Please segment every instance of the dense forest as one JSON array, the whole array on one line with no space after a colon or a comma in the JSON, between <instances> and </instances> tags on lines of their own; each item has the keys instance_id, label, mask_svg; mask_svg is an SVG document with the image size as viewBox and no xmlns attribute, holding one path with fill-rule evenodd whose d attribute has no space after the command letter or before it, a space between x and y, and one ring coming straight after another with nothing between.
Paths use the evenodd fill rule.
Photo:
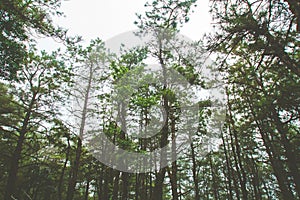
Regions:
<instances>
[{"instance_id":1,"label":"dense forest","mask_svg":"<svg viewBox=\"0 0 300 200\"><path fill-rule=\"evenodd\" d=\"M0 55L0 199L7 200L143 200L236 199L251 200L300 199L300 4L298 0L210 0L209 5L214 29L198 41L187 41L177 36L183 26L188 23L196 4L196 0L154 0L145 2L145 12L136 14L137 35L153 33L154 37L145 45L127 49L121 44L121 54L111 54L102 38L96 38L86 46L82 45L81 36L70 36L66 28L58 26L53 22L53 17L63 17L60 0L0 0L1 22ZM193 109L185 110L184 105L192 102L195 91L212 91L221 87L222 99L218 101L210 97L197 100ZM36 48L39 36L52 38L63 47L52 52ZM148 58L156 61L162 72L160 82L152 73L140 78L140 73L146 67ZM174 75L185 78L181 84L189 85L195 89L178 92L174 87ZM207 68L211 70L209 75L202 70L203 54L213 58ZM156 161L143 162L151 152L157 152ZM142 156L140 162L132 162L131 157L125 157L129 153ZM159 106L163 111L163 117L157 118L155 110ZM115 149L122 149L126 153L115 156ZM193 113L196 120L191 124L189 118ZM163 122L160 127L154 122L162 118ZM147 136L136 137L143 130ZM183 139L186 147L180 149Z\"/></svg>"}]
</instances>

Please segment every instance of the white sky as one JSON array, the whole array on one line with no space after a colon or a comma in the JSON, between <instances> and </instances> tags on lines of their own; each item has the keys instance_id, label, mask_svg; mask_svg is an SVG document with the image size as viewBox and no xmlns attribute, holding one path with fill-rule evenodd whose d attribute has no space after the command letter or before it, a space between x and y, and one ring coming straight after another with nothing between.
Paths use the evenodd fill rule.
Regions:
<instances>
[{"instance_id":1,"label":"white sky","mask_svg":"<svg viewBox=\"0 0 300 200\"><path fill-rule=\"evenodd\" d=\"M68 29L68 34L73 36L76 35L82 36L86 45L90 40L98 37L104 41L124 32L135 30L137 28L133 23L137 18L135 13L143 13L146 0L68 0L62 2L62 6L60 10L63 11L66 16L65 18L59 17L61 18L54 19L54 23ZM181 33L186 36L194 40L200 39L205 32L209 32L211 29L211 18L208 11L209 9L208 0L198 0L197 7L193 8L195 12L190 15L190 20L182 29ZM38 43L39 49L53 50L58 47L57 43L54 43L52 39L41 39Z\"/></svg>"}]
</instances>

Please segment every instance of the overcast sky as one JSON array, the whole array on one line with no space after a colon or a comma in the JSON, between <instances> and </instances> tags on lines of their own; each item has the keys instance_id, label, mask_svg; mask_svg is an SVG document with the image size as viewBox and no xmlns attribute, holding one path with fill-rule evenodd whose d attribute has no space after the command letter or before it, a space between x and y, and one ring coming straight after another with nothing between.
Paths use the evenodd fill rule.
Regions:
<instances>
[{"instance_id":1,"label":"overcast sky","mask_svg":"<svg viewBox=\"0 0 300 200\"><path fill-rule=\"evenodd\" d=\"M63 11L66 16L65 18L54 18L54 23L68 29L69 35L78 35L83 37L85 45L91 40L98 37L104 41L124 32L133 30L138 28L132 23L137 19L135 13L143 13L144 9L145 0L72 0L62 1L61 11ZM211 30L211 18L209 14L208 0L198 0L197 7L194 8L195 12L190 17L190 21L182 29L181 33L186 36L194 40L200 39L203 34ZM57 48L57 45L50 39L41 39L38 46L41 49L53 50Z\"/></svg>"}]
</instances>

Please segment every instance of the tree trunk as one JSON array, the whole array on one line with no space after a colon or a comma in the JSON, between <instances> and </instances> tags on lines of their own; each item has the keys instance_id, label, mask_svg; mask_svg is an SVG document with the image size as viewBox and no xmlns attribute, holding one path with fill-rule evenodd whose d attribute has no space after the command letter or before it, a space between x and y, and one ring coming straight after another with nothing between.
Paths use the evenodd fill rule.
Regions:
<instances>
[{"instance_id":1,"label":"tree trunk","mask_svg":"<svg viewBox=\"0 0 300 200\"><path fill-rule=\"evenodd\" d=\"M192 171L194 184L195 196L195 200L200 200L199 191L199 183L197 169L197 165L195 155L196 157L195 153L195 149L192 140L190 146L191 146L192 162ZM191 141L191 138L190 139Z\"/></svg>"},{"instance_id":2,"label":"tree trunk","mask_svg":"<svg viewBox=\"0 0 300 200\"><path fill-rule=\"evenodd\" d=\"M67 196L67 200L73 200L74 193L77 180L78 172L80 164L80 160L82 152L82 140L85 129L87 113L88 109L88 105L91 87L92 87L92 82L94 70L92 66L89 66L88 84L85 91L84 98L84 102L81 117L81 121L79 129L79 136L77 141L76 154L75 158L74 165L71 169L71 175L68 186Z\"/></svg>"},{"instance_id":3,"label":"tree trunk","mask_svg":"<svg viewBox=\"0 0 300 200\"><path fill-rule=\"evenodd\" d=\"M263 114L263 116L258 117L253 106L253 103L249 97L246 98L247 102L249 106L250 110L255 122L263 141L265 148L266 146L266 151L269 157L270 162L279 186L280 191L281 190L282 194L281 198L286 200L290 199L294 199L294 196L291 190L289 181L288 180L286 171L281 159L280 153L277 152L276 149L273 144L274 142L271 137L269 133L274 131L270 129L270 125L259 119L266 118L267 116L267 112ZM264 86L261 81L257 81L260 86L262 90L264 90ZM267 96L268 92L264 91L264 95Z\"/></svg>"},{"instance_id":4,"label":"tree trunk","mask_svg":"<svg viewBox=\"0 0 300 200\"><path fill-rule=\"evenodd\" d=\"M88 179L87 181L85 193L85 198L83 199L88 200L89 200L89 190L90 182Z\"/></svg>"},{"instance_id":5,"label":"tree trunk","mask_svg":"<svg viewBox=\"0 0 300 200\"><path fill-rule=\"evenodd\" d=\"M287 162L288 168L289 168L294 181L296 190L299 196L300 196L300 173L298 169L296 156L294 150L293 152L292 146L288 138L287 139L288 130L287 126L281 122L281 121L274 107L272 107L274 121L276 128L278 131L280 135L280 139L285 149L285 155L287 158Z\"/></svg>"},{"instance_id":6,"label":"tree trunk","mask_svg":"<svg viewBox=\"0 0 300 200\"><path fill-rule=\"evenodd\" d=\"M120 107L118 111L119 116L121 123L121 128L120 139L125 142L126 141L127 125L126 119L127 115L125 106L124 102L121 102ZM128 198L128 173L124 172L123 171L121 175L122 185L122 193L121 200L127 200ZM126 149L127 147L123 145L121 145L122 150L123 149ZM126 160L124 160L124 163L126 167Z\"/></svg>"},{"instance_id":7,"label":"tree trunk","mask_svg":"<svg viewBox=\"0 0 300 200\"><path fill-rule=\"evenodd\" d=\"M107 167L105 167L104 178L103 187L103 191L102 189L103 193L101 195L101 199L104 200L110 199L109 198L109 185L111 182L110 180L113 178L110 178L114 176L112 175L114 171L111 169Z\"/></svg>"},{"instance_id":8,"label":"tree trunk","mask_svg":"<svg viewBox=\"0 0 300 200\"><path fill-rule=\"evenodd\" d=\"M175 125L176 125L174 113L174 111L172 111L170 115L171 121L171 125L172 143L172 160L174 160L172 164L172 171L169 175L171 183L172 195L172 200L178 200L178 194L177 177L177 165L176 158L177 160L176 143L176 129Z\"/></svg>"},{"instance_id":9,"label":"tree trunk","mask_svg":"<svg viewBox=\"0 0 300 200\"><path fill-rule=\"evenodd\" d=\"M269 157L270 162L277 180L279 187L282 193L282 199L288 200L293 199L294 199L294 197L289 187L289 184L286 178L288 176L287 175L281 160L280 159L272 146L272 145L268 137L265 133L260 130L262 135L262 139L263 139L266 150Z\"/></svg>"},{"instance_id":10,"label":"tree trunk","mask_svg":"<svg viewBox=\"0 0 300 200\"><path fill-rule=\"evenodd\" d=\"M97 179L99 180L95 180L97 184L96 187L97 194L98 200L103 200L102 196L103 192L103 188L102 179L103 174L101 171L101 174L99 178Z\"/></svg>"},{"instance_id":11,"label":"tree trunk","mask_svg":"<svg viewBox=\"0 0 300 200\"><path fill-rule=\"evenodd\" d=\"M135 181L135 200L138 200L139 199L140 191L140 185L141 187L143 186L139 184L141 184L140 179L140 174L136 174Z\"/></svg>"},{"instance_id":12,"label":"tree trunk","mask_svg":"<svg viewBox=\"0 0 300 200\"><path fill-rule=\"evenodd\" d=\"M209 163L211 171L212 181L212 185L213 189L212 187L214 198L216 200L220 199L219 198L217 185L216 180L215 172L214 167L212 161L212 156L213 155L209 154Z\"/></svg>"},{"instance_id":13,"label":"tree trunk","mask_svg":"<svg viewBox=\"0 0 300 200\"><path fill-rule=\"evenodd\" d=\"M4 195L5 200L9 200L14 198L18 198L16 192L17 191L16 184L18 171L19 165L20 160L26 133L28 132L29 121L32 113L33 111L33 107L36 101L37 93L33 93L33 95L30 103L28 108L20 130L19 133L18 141L11 159L10 167L8 175L8 179L6 187L5 196Z\"/></svg>"},{"instance_id":14,"label":"tree trunk","mask_svg":"<svg viewBox=\"0 0 300 200\"><path fill-rule=\"evenodd\" d=\"M122 172L122 198L120 199L125 200L129 199L128 198L128 180L129 176L128 173L124 172Z\"/></svg>"},{"instance_id":15,"label":"tree trunk","mask_svg":"<svg viewBox=\"0 0 300 200\"><path fill-rule=\"evenodd\" d=\"M112 200L119 200L119 194L118 196L119 192L119 180L120 172L118 171L116 171L116 174L114 180L113 187Z\"/></svg>"},{"instance_id":16,"label":"tree trunk","mask_svg":"<svg viewBox=\"0 0 300 200\"><path fill-rule=\"evenodd\" d=\"M82 143L80 138L78 138L76 151L76 155L75 159L74 164L71 170L71 175L68 186L67 197L66 199L69 200L73 200L77 179L80 164L80 160L82 149Z\"/></svg>"},{"instance_id":17,"label":"tree trunk","mask_svg":"<svg viewBox=\"0 0 300 200\"><path fill-rule=\"evenodd\" d=\"M64 181L65 171L67 167L67 163L69 160L70 146L70 142L69 137L67 140L68 146L67 148L65 161L63 166L61 174L59 180L58 187L57 191L58 189L58 200L62 200L62 186Z\"/></svg>"},{"instance_id":18,"label":"tree trunk","mask_svg":"<svg viewBox=\"0 0 300 200\"><path fill-rule=\"evenodd\" d=\"M18 140L17 145L11 159L11 161L8 179L7 183L5 196L5 200L9 200L11 199L18 198L18 194L16 194L16 182L19 165L19 161L21 157L21 155L23 144L25 137L25 132L21 132L19 137Z\"/></svg>"},{"instance_id":19,"label":"tree trunk","mask_svg":"<svg viewBox=\"0 0 300 200\"><path fill-rule=\"evenodd\" d=\"M246 174L243 168L241 157L241 150L238 138L237 132L233 119L231 105L228 98L228 105L229 123L229 131L231 139L231 143L234 156L235 164L237 170L242 192L243 200L247 200L248 198L248 192L246 188ZM234 141L232 137L232 135L234 137Z\"/></svg>"},{"instance_id":20,"label":"tree trunk","mask_svg":"<svg viewBox=\"0 0 300 200\"><path fill-rule=\"evenodd\" d=\"M255 198L257 200L262 200L262 195L260 187L260 182L259 178L258 169L256 165L255 161L252 155L250 155L251 157L251 159L249 159L249 163L253 164L252 165L251 169L252 169L253 173L252 171L253 176L252 181Z\"/></svg>"},{"instance_id":21,"label":"tree trunk","mask_svg":"<svg viewBox=\"0 0 300 200\"><path fill-rule=\"evenodd\" d=\"M155 185L153 193L153 198L151 199L156 200L163 200L163 184L165 176L166 170L165 166L164 168L160 169L156 176Z\"/></svg>"},{"instance_id":22,"label":"tree trunk","mask_svg":"<svg viewBox=\"0 0 300 200\"><path fill-rule=\"evenodd\" d=\"M232 194L233 189L231 181L232 181L231 174L231 166L230 161L228 157L228 154L226 146L226 142L222 131L221 135L223 146L224 153L226 161L227 176L226 177L228 183L229 197L230 200L233 200L233 192Z\"/></svg>"},{"instance_id":23,"label":"tree trunk","mask_svg":"<svg viewBox=\"0 0 300 200\"><path fill-rule=\"evenodd\" d=\"M288 200L290 199L294 199L294 197L289 187L289 184L286 178L288 176L287 175L281 160L272 144L272 142L269 137L267 133L263 130L262 126L256 119L255 123L256 121L257 126L262 137L263 142L265 147L266 147L266 151L269 157L270 162L279 186L280 191L281 189L282 195L282 199Z\"/></svg>"},{"instance_id":24,"label":"tree trunk","mask_svg":"<svg viewBox=\"0 0 300 200\"><path fill-rule=\"evenodd\" d=\"M155 185L153 199L158 200L162 200L163 196L163 184L165 176L166 170L166 168L161 166L165 166L167 163L166 157L166 153L167 153L165 149L161 149L160 154L160 168L156 175ZM166 116L164 116L164 121L165 123L162 129L161 133L160 148L164 148L167 144L168 136L169 110L169 102L168 98L166 94L165 93L162 97L162 99L163 107L166 113ZM160 37L158 41L159 45L159 50L158 55L159 63L162 69L163 73L163 91L165 92L167 89L167 71L163 57L163 50L161 38Z\"/></svg>"}]
</instances>

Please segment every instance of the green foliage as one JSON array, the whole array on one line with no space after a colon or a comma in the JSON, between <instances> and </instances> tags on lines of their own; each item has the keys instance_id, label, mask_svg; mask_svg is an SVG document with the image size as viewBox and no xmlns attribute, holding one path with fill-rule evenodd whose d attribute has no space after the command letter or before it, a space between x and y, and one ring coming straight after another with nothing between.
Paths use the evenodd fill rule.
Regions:
<instances>
[{"instance_id":1,"label":"green foliage","mask_svg":"<svg viewBox=\"0 0 300 200\"><path fill-rule=\"evenodd\" d=\"M195 4L196 0L187 0L183 1L177 0L164 0L162 1L157 1L147 2L145 5L146 8L150 8L149 11L146 11L144 16L137 14L137 16L140 21L135 22L141 30L149 28L156 29L158 28L163 29L172 29L176 30L176 29L189 21L189 14L192 7Z\"/></svg>"},{"instance_id":2,"label":"green foliage","mask_svg":"<svg viewBox=\"0 0 300 200\"><path fill-rule=\"evenodd\" d=\"M212 1L211 8L217 30L208 37L208 49L218 56L219 69L224 76L227 97L225 122L219 123L212 119L223 119L224 115L214 111L213 102L209 100L199 102L199 118L195 135L187 139L192 142L169 167L152 172L139 174L129 174L107 167L91 155L79 135L97 139L98 127L117 146L132 152L147 154L166 144L171 144L175 148L182 148L171 142L174 138L179 137L179 130L183 129L180 104L175 92L167 84L154 82L157 78L150 74L140 77L147 58L155 58L162 69L172 68L182 75L195 88L210 88L213 83L205 82L206 78L197 67L203 63L196 60L204 53L200 42L183 42L174 37L181 27L188 22L195 0L167 0L147 2L145 15L139 15L137 24L142 33L154 30L157 36L144 47L124 50L120 56L107 54L104 42L99 39L92 40L86 48L65 38L65 31L53 25L50 16L61 15L57 10L61 2L57 0L19 1L13 0L0 3L0 26L1 76L3 80L0 84L0 199L4 199L9 179L13 179L14 191L10 194L17 199L59 200L68 199L174 199L297 199L300 193L299 108L300 103L299 56L299 5L290 0L282 1L268 0L250 1ZM37 52L31 40L32 32L62 39L68 44L66 52L56 51L49 53L45 51ZM148 138L139 138L134 135L148 128L149 124L156 120L151 108L163 106L167 113L166 121L157 134ZM70 95L78 103L86 102L86 106L76 110L70 102ZM90 121L96 124L97 130L89 131ZM188 99L193 95L184 90L181 95ZM72 119L80 119L80 128L73 123ZM66 110L72 110L71 117L65 115ZM104 148L106 144L101 144L96 150ZM126 100L129 108L124 109ZM117 158L123 161L123 154ZM68 195L73 188L74 195ZM123 130L131 128L128 133Z\"/></svg>"},{"instance_id":3,"label":"green foliage","mask_svg":"<svg viewBox=\"0 0 300 200\"><path fill-rule=\"evenodd\" d=\"M295 193L299 193L299 184L297 176L300 162L292 155L299 156L299 151L293 144L299 142L299 137L295 136L292 130L298 126L299 114L299 92L295 85L299 85L299 59L296 55L299 50L297 46L299 33L297 29L297 16L293 10L293 3L289 1L282 2L261 0L256 2L246 1L242 3L236 1L216 2L212 3L212 10L219 30L216 34L209 38L211 41L208 46L211 50L219 53L219 67L226 74L228 103L228 118L229 134L232 134L229 143L237 140L236 147L232 146L232 151L237 153L236 159L240 159L235 166L246 174L259 173L259 177L253 177L257 182L253 185L267 181L271 182L272 187L268 188L261 186L260 195L270 198L295 198ZM254 180L246 177L239 177L241 185ZM245 186L240 192L243 197L249 195L249 188ZM252 162L257 165L256 172L247 167ZM276 179L276 181L266 174L271 168ZM295 189L286 189L292 184ZM275 188L281 191L277 193ZM259 179L266 176L264 180ZM269 156L264 159L264 155Z\"/></svg>"},{"instance_id":4,"label":"green foliage","mask_svg":"<svg viewBox=\"0 0 300 200\"><path fill-rule=\"evenodd\" d=\"M13 0L1 1L0 8L0 12L1 16L0 21L0 30L1 28L0 39L1 44L0 47L0 74L1 78L13 80L17 78L17 72L22 68L22 64L26 59L28 51L27 44L33 40L31 36L35 34L41 34L47 36L58 38L64 41L66 31L61 28L54 26L51 19L51 16L60 16L63 14L57 10L60 6L60 0L39 0L37 1Z\"/></svg>"}]
</instances>

